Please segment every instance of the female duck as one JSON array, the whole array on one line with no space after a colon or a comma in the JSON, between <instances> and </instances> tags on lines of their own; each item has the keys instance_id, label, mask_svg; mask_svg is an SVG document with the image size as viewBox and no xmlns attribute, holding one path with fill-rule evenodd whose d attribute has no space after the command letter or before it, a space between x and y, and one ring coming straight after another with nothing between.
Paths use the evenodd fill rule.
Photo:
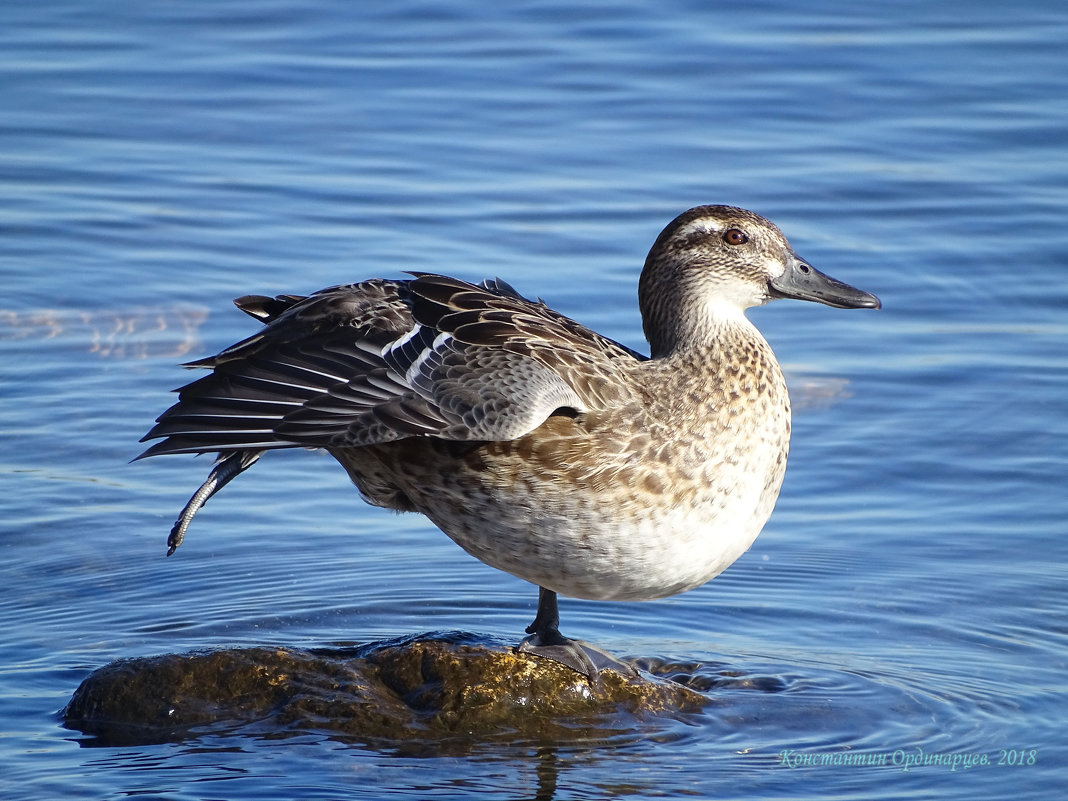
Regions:
<instances>
[{"instance_id":1,"label":"female duck","mask_svg":"<svg viewBox=\"0 0 1068 801\"><path fill-rule=\"evenodd\" d=\"M558 630L557 593L587 599L643 600L664 597L699 586L725 569L749 547L770 515L783 479L790 435L790 404L783 375L768 344L743 312L777 298L809 300L840 308L880 308L878 298L824 275L799 258L776 226L752 212L728 206L702 206L683 213L663 230L648 255L639 285L639 302L651 355L644 357L494 280L475 285L438 275L418 274L411 280L376 279L322 290L310 296L244 296L234 303L266 324L260 332L213 357L189 364L212 372L186 386L144 440L163 438L142 454L218 452L220 458L171 531L169 554L179 545L194 514L207 499L269 449L301 447L324 448L339 461L369 504L423 513L475 558L540 586L538 613L521 647L594 676L602 666L621 664L591 645L563 637Z\"/></svg>"}]
</instances>

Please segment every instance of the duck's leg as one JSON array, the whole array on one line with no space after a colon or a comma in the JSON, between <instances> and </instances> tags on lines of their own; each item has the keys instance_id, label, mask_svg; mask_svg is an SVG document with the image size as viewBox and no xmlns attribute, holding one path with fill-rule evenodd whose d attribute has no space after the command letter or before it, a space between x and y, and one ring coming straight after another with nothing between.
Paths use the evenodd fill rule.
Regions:
<instances>
[{"instance_id":1,"label":"duck's leg","mask_svg":"<svg viewBox=\"0 0 1068 801\"><path fill-rule=\"evenodd\" d=\"M180 514L169 535L167 557L171 556L182 543L186 532L194 516L205 503L235 477L249 468L261 457L264 451L240 450L227 453L220 453L218 458L205 481L190 499Z\"/></svg>"},{"instance_id":2,"label":"duck's leg","mask_svg":"<svg viewBox=\"0 0 1068 801\"><path fill-rule=\"evenodd\" d=\"M637 676L637 670L590 643L565 637L559 631L559 616L556 592L539 586L539 602L535 620L525 629L529 635L518 646L518 651L558 662L586 676L595 683L600 670L608 668L628 676Z\"/></svg>"}]
</instances>

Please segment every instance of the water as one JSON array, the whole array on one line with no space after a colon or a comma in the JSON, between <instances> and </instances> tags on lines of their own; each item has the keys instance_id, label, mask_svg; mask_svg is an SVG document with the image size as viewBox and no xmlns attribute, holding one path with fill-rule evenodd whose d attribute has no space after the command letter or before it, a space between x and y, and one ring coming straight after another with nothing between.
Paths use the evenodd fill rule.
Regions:
<instances>
[{"instance_id":1,"label":"water","mask_svg":"<svg viewBox=\"0 0 1068 801\"><path fill-rule=\"evenodd\" d=\"M477 3L59 3L0 9L0 369L2 373L0 529L0 796L7 798L485 798L732 797L893 798L1052 797L1068 783L1065 474L1068 451L1068 283L1066 11L1055 4L933 3L858 4L769 2L709 9L705 3ZM783 361L798 405L790 467L776 514L750 552L712 584L673 599L640 605L562 601L566 630L622 654L689 661L712 689L701 717L603 741L497 742L393 752L318 736L213 735L155 746L105 747L61 727L58 712L87 673L117 658L234 645L313 646L451 629L515 638L533 614L534 588L473 561L422 519L364 507L332 460L310 453L273 454L207 506L176 556L163 559L167 529L208 463L179 457L132 464L138 440L186 377L176 363L216 351L257 327L227 303L241 293L296 292L411 268L477 279L494 274L632 347L643 347L634 294L637 272L656 233L680 210L706 201L747 206L775 220L816 266L883 297L879 314L782 303L752 313ZM918 754L987 756L989 765L901 764ZM885 756L884 765L810 764L859 753Z\"/></svg>"}]
</instances>

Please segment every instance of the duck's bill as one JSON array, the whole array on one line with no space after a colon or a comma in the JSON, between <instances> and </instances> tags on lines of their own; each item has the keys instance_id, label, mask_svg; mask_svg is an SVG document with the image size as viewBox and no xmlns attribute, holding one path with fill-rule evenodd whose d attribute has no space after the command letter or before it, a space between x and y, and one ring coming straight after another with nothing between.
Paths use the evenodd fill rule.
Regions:
<instances>
[{"instance_id":1,"label":"duck's bill","mask_svg":"<svg viewBox=\"0 0 1068 801\"><path fill-rule=\"evenodd\" d=\"M798 299L816 302L838 308L881 308L881 301L874 295L839 281L819 271L799 258L794 258L782 275L768 282L770 298Z\"/></svg>"}]
</instances>

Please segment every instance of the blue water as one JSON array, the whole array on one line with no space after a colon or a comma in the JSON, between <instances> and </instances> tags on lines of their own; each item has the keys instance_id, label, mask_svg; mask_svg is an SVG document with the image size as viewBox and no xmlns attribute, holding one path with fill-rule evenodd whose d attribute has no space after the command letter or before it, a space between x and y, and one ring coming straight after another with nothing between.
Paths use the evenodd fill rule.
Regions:
<instances>
[{"instance_id":1,"label":"blue water","mask_svg":"<svg viewBox=\"0 0 1068 801\"><path fill-rule=\"evenodd\" d=\"M1047 2L750 3L440 3L88 3L62 1L0 6L0 387L0 798L525 798L1055 798L1068 783L1068 628L1066 621L1068 402L1068 9ZM445 629L516 638L533 615L534 588L470 559L423 519L366 508L330 458L307 452L274 454L208 504L175 557L163 558L169 524L208 469L208 461L174 457L130 464L141 436L187 376L176 364L216 351L257 328L228 303L244 293L299 292L407 269L502 278L631 347L644 347L634 294L642 259L660 228L685 207L710 202L747 206L778 222L801 254L831 274L881 295L883 312L848 312L786 301L752 312L785 366L797 407L790 465L777 511L749 553L709 586L648 605L562 601L565 630L622 654L697 663L713 675L765 678L782 691L758 692L741 681L712 688L703 715L604 743L577 737L552 749L504 741L406 754L307 734L286 740L231 732L142 747L99 746L60 725L59 711L90 671L118 658L235 645L317 646ZM915 755L986 757L989 764L904 766ZM885 757L883 765L818 764L818 759L860 753Z\"/></svg>"}]
</instances>

